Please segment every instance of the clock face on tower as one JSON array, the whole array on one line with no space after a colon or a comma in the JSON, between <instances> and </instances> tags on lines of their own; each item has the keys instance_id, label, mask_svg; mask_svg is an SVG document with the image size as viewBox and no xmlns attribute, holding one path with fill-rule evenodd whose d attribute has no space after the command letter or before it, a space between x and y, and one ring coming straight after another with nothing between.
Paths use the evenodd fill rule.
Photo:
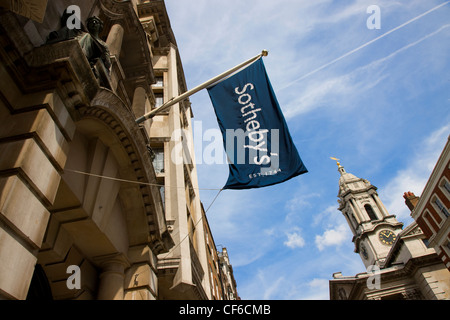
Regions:
<instances>
[{"instance_id":1,"label":"clock face on tower","mask_svg":"<svg viewBox=\"0 0 450 320\"><path fill-rule=\"evenodd\" d=\"M395 240L396 240L396 236L392 231L388 230L382 230L379 234L379 238L382 243L388 245L392 245Z\"/></svg>"}]
</instances>

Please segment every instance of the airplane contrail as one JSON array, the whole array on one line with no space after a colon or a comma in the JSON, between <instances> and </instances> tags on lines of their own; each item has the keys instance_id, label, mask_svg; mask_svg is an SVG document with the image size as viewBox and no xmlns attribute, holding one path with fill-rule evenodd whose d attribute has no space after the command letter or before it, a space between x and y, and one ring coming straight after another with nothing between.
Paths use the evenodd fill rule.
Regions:
<instances>
[{"instance_id":1,"label":"airplane contrail","mask_svg":"<svg viewBox=\"0 0 450 320\"><path fill-rule=\"evenodd\" d=\"M341 60L354 53L385 37L390 34L408 25L413 22L446 5L450 2L449 0L419 15L396 27L377 37L354 49L335 59L298 78L279 90L282 90L290 86L295 83L308 77Z\"/></svg>"}]
</instances>

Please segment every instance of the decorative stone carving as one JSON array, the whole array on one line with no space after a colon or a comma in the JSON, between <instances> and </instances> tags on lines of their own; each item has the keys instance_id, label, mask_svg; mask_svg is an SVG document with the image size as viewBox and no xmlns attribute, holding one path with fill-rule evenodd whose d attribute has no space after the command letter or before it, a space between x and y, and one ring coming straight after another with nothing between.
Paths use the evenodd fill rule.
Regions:
<instances>
[{"instance_id":1,"label":"decorative stone carving","mask_svg":"<svg viewBox=\"0 0 450 320\"><path fill-rule=\"evenodd\" d=\"M108 47L104 41L99 38L99 34L103 28L103 22L97 17L94 16L87 19L87 26L89 33L85 33L79 38L79 42L91 66L95 65L98 59L101 59L104 65L107 70L110 68L111 64L109 51Z\"/></svg>"},{"instance_id":2,"label":"decorative stone carving","mask_svg":"<svg viewBox=\"0 0 450 320\"><path fill-rule=\"evenodd\" d=\"M402 292L402 295L403 299L408 300L421 300L423 299L421 294L420 291L416 288L414 289L410 289L404 292Z\"/></svg>"},{"instance_id":3,"label":"decorative stone carving","mask_svg":"<svg viewBox=\"0 0 450 320\"><path fill-rule=\"evenodd\" d=\"M86 20L87 28L88 32L83 31L82 29L70 28L68 27L67 22L69 18L72 14L65 10L61 18L61 28L58 30L50 33L47 40L47 44L74 39L77 39L87 59L96 78L101 80L99 81L103 83L108 81L102 81L101 75L105 73L109 76L109 69L111 66L110 53L107 44L98 37L103 28L103 22L96 16L91 17ZM104 68L98 66L98 61L100 61Z\"/></svg>"},{"instance_id":4,"label":"decorative stone carving","mask_svg":"<svg viewBox=\"0 0 450 320\"><path fill-rule=\"evenodd\" d=\"M342 300L348 300L347 294L346 293L344 289L343 288L339 288L338 293L339 299Z\"/></svg>"}]
</instances>

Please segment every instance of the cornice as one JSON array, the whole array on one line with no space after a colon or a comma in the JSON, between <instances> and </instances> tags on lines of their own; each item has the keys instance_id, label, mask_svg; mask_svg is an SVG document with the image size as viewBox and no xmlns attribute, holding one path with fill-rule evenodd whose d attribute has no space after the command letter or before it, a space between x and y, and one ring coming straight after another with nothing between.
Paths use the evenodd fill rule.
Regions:
<instances>
[{"instance_id":1,"label":"cornice","mask_svg":"<svg viewBox=\"0 0 450 320\"><path fill-rule=\"evenodd\" d=\"M342 199L348 196L349 194L354 195L367 192L367 194L370 190L374 190L376 192L377 189L378 188L373 185L368 186L370 187L366 187L361 189L353 190L349 188L342 193L341 191L339 195L339 197L342 198ZM340 186L340 192L341 190L342 189ZM360 179L361 181L365 179Z\"/></svg>"}]
</instances>

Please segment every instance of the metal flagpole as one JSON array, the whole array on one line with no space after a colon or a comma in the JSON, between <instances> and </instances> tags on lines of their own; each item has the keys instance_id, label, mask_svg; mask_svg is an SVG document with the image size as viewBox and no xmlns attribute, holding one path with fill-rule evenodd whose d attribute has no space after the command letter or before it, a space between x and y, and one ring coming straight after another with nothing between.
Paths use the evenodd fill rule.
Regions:
<instances>
[{"instance_id":1,"label":"metal flagpole","mask_svg":"<svg viewBox=\"0 0 450 320\"><path fill-rule=\"evenodd\" d=\"M205 82L192 89L187 91L179 96L170 100L159 107L138 118L136 121L137 125L151 118L161 112L167 109L173 105L185 99L203 89L209 86L235 72L247 65L257 60L263 56L268 56L268 50L263 50L260 54L240 64Z\"/></svg>"}]
</instances>

